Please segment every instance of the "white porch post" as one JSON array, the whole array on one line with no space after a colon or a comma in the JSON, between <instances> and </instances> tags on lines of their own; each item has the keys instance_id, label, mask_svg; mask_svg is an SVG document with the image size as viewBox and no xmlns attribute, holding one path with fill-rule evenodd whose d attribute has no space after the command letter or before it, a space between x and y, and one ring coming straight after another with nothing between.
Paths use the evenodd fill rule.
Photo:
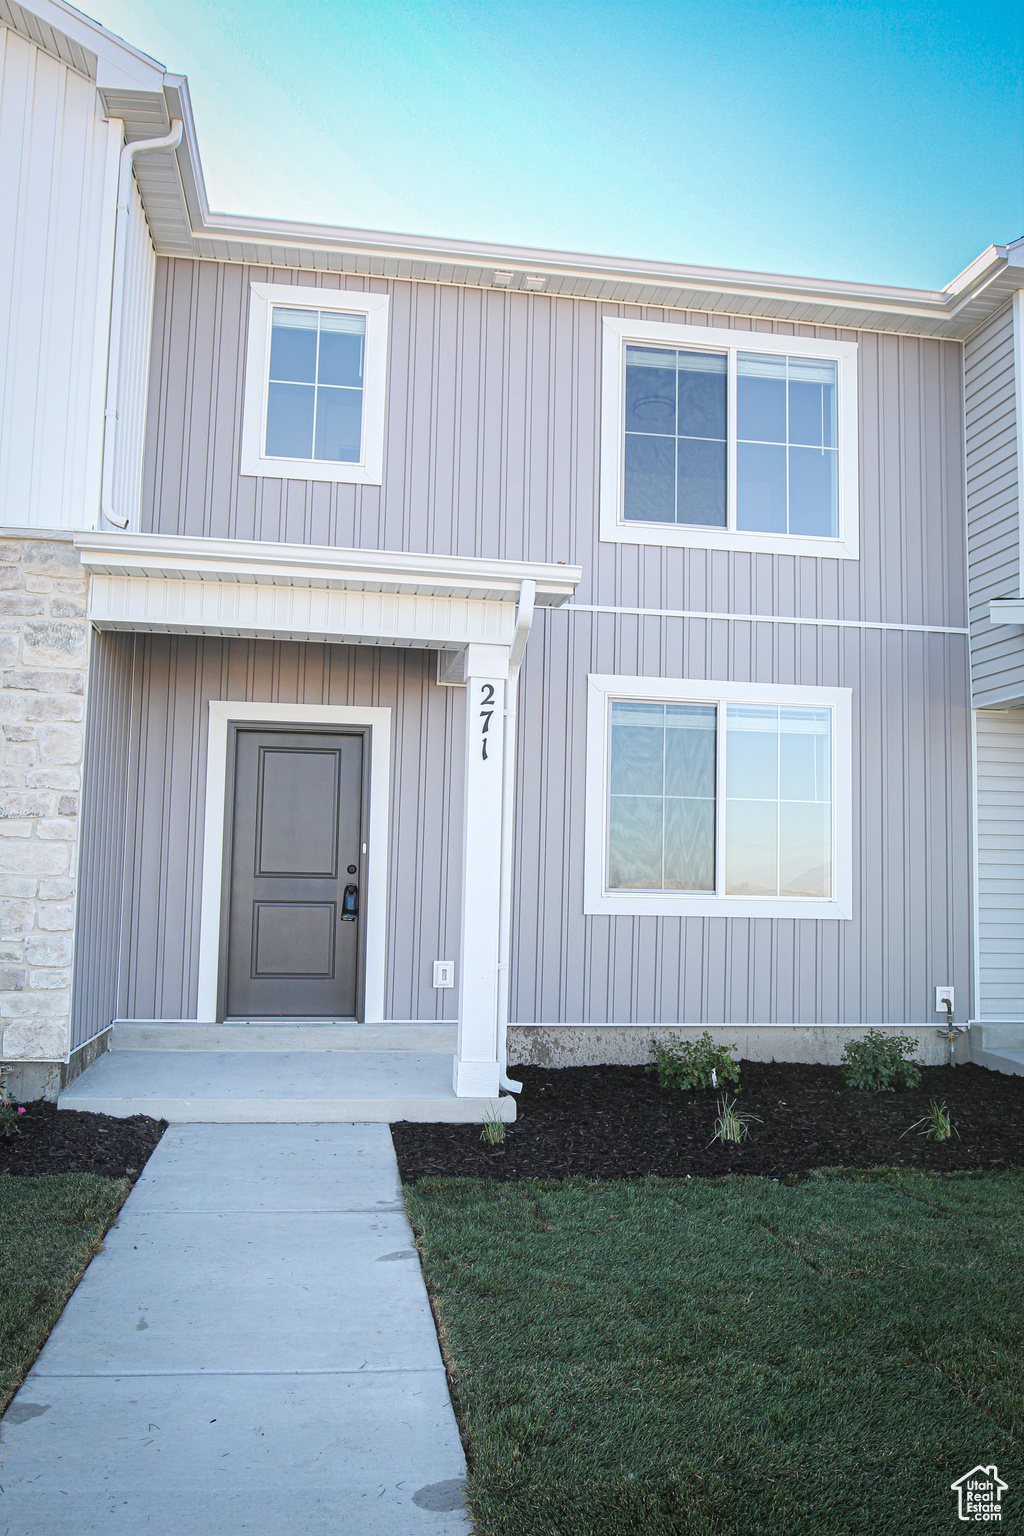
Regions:
<instances>
[{"instance_id":1,"label":"white porch post","mask_svg":"<svg viewBox=\"0 0 1024 1536\"><path fill-rule=\"evenodd\" d=\"M466 763L463 832L463 862L458 1041L454 1069L454 1088L457 1096L499 1097L498 1023L498 978L502 818L504 695L509 663L508 646L469 644L466 656Z\"/></svg>"}]
</instances>

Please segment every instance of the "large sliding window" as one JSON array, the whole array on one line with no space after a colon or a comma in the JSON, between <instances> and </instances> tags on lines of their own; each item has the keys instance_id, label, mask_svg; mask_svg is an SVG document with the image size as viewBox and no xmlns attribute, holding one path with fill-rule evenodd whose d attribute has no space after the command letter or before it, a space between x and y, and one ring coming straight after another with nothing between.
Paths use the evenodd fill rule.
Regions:
<instances>
[{"instance_id":1,"label":"large sliding window","mask_svg":"<svg viewBox=\"0 0 1024 1536\"><path fill-rule=\"evenodd\" d=\"M586 906L588 912L848 917L850 901L850 690L594 676L590 678L587 777Z\"/></svg>"},{"instance_id":2,"label":"large sliding window","mask_svg":"<svg viewBox=\"0 0 1024 1536\"><path fill-rule=\"evenodd\" d=\"M848 558L858 555L856 343L608 318L604 322L601 470L601 538L624 542L689 545Z\"/></svg>"}]
</instances>

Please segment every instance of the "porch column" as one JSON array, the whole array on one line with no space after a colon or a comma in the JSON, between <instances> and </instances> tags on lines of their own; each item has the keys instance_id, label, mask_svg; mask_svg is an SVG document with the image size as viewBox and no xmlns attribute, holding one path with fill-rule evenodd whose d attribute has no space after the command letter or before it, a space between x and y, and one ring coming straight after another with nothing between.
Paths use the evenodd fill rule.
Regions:
<instances>
[{"instance_id":1,"label":"porch column","mask_svg":"<svg viewBox=\"0 0 1024 1536\"><path fill-rule=\"evenodd\" d=\"M509 662L509 647L470 643L466 656L466 764L464 802L461 942L458 985L459 1003L458 1043L454 1067L454 1089L458 1096L498 1098L499 1074L497 1029L499 933L501 875L504 694Z\"/></svg>"}]
</instances>

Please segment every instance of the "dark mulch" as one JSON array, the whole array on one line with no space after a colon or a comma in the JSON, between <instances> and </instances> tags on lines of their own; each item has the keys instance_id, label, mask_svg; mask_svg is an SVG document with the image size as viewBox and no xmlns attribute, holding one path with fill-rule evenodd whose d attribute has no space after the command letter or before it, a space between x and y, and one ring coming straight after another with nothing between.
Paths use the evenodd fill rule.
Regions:
<instances>
[{"instance_id":1,"label":"dark mulch","mask_svg":"<svg viewBox=\"0 0 1024 1536\"><path fill-rule=\"evenodd\" d=\"M19 1117L19 1131L8 1137L0 1137L0 1173L30 1175L84 1172L115 1178L136 1178L159 1142L167 1123L141 1115L123 1119L100 1114L60 1110L52 1103L37 1101L25 1105L25 1113Z\"/></svg>"},{"instance_id":2,"label":"dark mulch","mask_svg":"<svg viewBox=\"0 0 1024 1536\"><path fill-rule=\"evenodd\" d=\"M513 1075L524 1081L516 1123L507 1127L504 1147L490 1148L481 1141L479 1126L400 1123L391 1127L402 1177L407 1183L429 1176L471 1177L498 1180L578 1177L597 1179L746 1173L775 1177L804 1174L817 1167L865 1168L886 1165L948 1171L1024 1166L1024 1079L972 1066L923 1069L920 1087L908 1092L872 1093L847 1089L840 1067L742 1062L738 1110L761 1118L750 1126L749 1139L738 1145L712 1142L718 1095L661 1089L655 1075L641 1067L513 1068ZM906 1129L926 1112L931 1098L947 1104L960 1135L940 1144Z\"/></svg>"}]
</instances>

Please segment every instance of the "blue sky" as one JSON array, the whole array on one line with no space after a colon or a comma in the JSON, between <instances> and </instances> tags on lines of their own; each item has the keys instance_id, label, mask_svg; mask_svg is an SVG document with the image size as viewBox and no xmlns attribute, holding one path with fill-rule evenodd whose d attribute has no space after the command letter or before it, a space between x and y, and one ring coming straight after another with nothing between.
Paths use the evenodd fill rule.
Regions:
<instances>
[{"instance_id":1,"label":"blue sky","mask_svg":"<svg viewBox=\"0 0 1024 1536\"><path fill-rule=\"evenodd\" d=\"M512 0L222 0L93 0L78 0L97 19L189 79L211 206L233 212L663 260L916 286L943 286L985 247L1024 234L1024 23L1019 3L974 4L719 0L600 0L584 5Z\"/></svg>"}]
</instances>

